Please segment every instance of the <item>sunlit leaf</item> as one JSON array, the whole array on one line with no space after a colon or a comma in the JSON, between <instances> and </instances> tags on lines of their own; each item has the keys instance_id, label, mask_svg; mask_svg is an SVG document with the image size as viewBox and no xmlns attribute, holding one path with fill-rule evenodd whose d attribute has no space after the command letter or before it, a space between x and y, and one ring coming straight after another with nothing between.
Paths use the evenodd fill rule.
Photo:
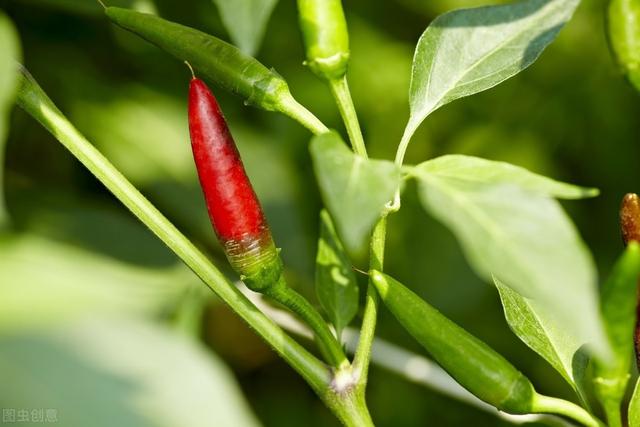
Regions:
<instances>
[{"instance_id":1,"label":"sunlit leaf","mask_svg":"<svg viewBox=\"0 0 640 427\"><path fill-rule=\"evenodd\" d=\"M580 0L525 0L510 4L458 10L441 15L432 22L420 38L415 51L410 92L411 112L406 134L410 136L425 118L436 109L456 99L486 90L513 76L533 63L548 44L552 42L562 27L571 17Z\"/></svg>"},{"instance_id":2,"label":"sunlit leaf","mask_svg":"<svg viewBox=\"0 0 640 427\"><path fill-rule=\"evenodd\" d=\"M59 243L33 235L5 235L0 236L0 331L11 331L27 327L42 327L50 323L64 320L88 313L101 312L152 313L171 306L195 278L182 264L166 267L153 268L131 264L65 244Z\"/></svg>"},{"instance_id":3,"label":"sunlit leaf","mask_svg":"<svg viewBox=\"0 0 640 427\"><path fill-rule=\"evenodd\" d=\"M413 173L418 177L421 201L428 211L453 231L463 248L469 262L479 275L488 280L493 276L522 295L543 304L564 326L565 330L580 342L590 344L604 356L609 352L596 296L596 271L591 257L575 228L558 203L551 197L555 194L577 196L581 191L560 184L552 185L545 179L532 177L530 173L518 168L509 169L497 174L483 173L484 161L478 170L472 166L477 163L476 159L459 156L457 162L450 162L447 168L441 158L426 162L416 167ZM461 167L465 172L457 172ZM584 196L590 191L584 190Z\"/></svg>"},{"instance_id":4,"label":"sunlit leaf","mask_svg":"<svg viewBox=\"0 0 640 427\"><path fill-rule=\"evenodd\" d=\"M585 372L588 361L586 356L580 349L584 343L566 329L557 316L540 302L535 300L523 297L512 289L496 279L494 282L499 292L506 319L512 331L528 346L542 357L558 371L580 396L584 401L586 396L584 389Z\"/></svg>"},{"instance_id":5,"label":"sunlit leaf","mask_svg":"<svg viewBox=\"0 0 640 427\"><path fill-rule=\"evenodd\" d=\"M244 52L249 55L255 55L262 41L267 24L273 10L276 5L278 0L213 0L219 10L222 20L234 43Z\"/></svg>"},{"instance_id":6,"label":"sunlit leaf","mask_svg":"<svg viewBox=\"0 0 640 427\"><path fill-rule=\"evenodd\" d=\"M215 357L192 340L145 321L112 317L96 318L37 332L0 338L0 375L12 387L2 387L0 398L4 408L29 408L29 420L33 419L31 409L44 409L43 418L51 425L59 424L69 427L101 427L124 426L147 427L179 427L183 426L204 427L250 427L258 425L228 369Z\"/></svg>"},{"instance_id":7,"label":"sunlit leaf","mask_svg":"<svg viewBox=\"0 0 640 427\"><path fill-rule=\"evenodd\" d=\"M400 170L393 162L387 161L366 159L351 152L337 133L327 133L316 137L312 140L310 148L316 175L325 204L335 222L339 234L348 250L355 254L361 254L365 248L365 243L384 207L393 197L400 184Z\"/></svg>"},{"instance_id":8,"label":"sunlit leaf","mask_svg":"<svg viewBox=\"0 0 640 427\"><path fill-rule=\"evenodd\" d=\"M339 336L356 314L358 309L358 299L359 291L356 278L348 258L336 233L330 216L324 209L321 213L320 237L318 243L318 250L316 260L316 292L320 303L334 325Z\"/></svg>"}]
</instances>

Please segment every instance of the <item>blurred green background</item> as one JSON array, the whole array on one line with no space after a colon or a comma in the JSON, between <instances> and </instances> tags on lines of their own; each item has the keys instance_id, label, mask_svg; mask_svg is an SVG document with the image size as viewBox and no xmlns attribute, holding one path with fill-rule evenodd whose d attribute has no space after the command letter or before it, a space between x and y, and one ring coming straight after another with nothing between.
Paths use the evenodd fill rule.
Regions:
<instances>
[{"instance_id":1,"label":"blurred green background","mask_svg":"<svg viewBox=\"0 0 640 427\"><path fill-rule=\"evenodd\" d=\"M13 229L0 242L0 408L59 408L58 423L71 426L166 426L225 425L194 417L198 410L229 412L230 425L301 426L337 426L335 419L297 375L273 354L234 314L216 302L192 274L140 224L51 136L21 110L13 109L6 151L5 192ZM602 189L600 198L564 203L592 251L602 278L621 249L617 218L618 203L625 192L640 191L640 98L619 74L607 50L603 16L604 2L585 0L560 36L531 68L491 90L446 106L432 115L417 132L406 159L413 164L444 153L460 153L507 161L558 179ZM188 138L186 100L189 72L184 65L145 42L109 24L96 2L76 0L0 0L0 6L18 27L26 66L70 120L183 231L225 268L226 264L211 231L193 166ZM569 388L553 370L508 331L495 288L474 277L450 232L423 213L411 185L405 192L402 211L390 219L386 269L456 321L497 349L533 380L540 392L573 399ZM219 98L282 252L292 283L313 299L314 261L321 203L310 165L307 131L285 117L244 106L241 100L217 89ZM349 79L371 157L392 158L408 116L408 87L413 46L432 18L454 8L484 5L481 0L384 1L349 0L345 2L353 50ZM485 426L510 425L493 415L373 366L368 395L371 411L379 426ZM296 97L329 125L343 130L327 87L302 66L303 51L293 2L282 1L275 7L258 58L284 76ZM230 39L211 0L168 1L116 2L157 11L161 16ZM381 310L379 335L419 354L420 349L385 310ZM104 372L130 373L131 382L118 380ZM171 406L192 407L193 412L166 409ZM183 335L200 337L204 348ZM233 384L234 376L245 402Z\"/></svg>"}]
</instances>

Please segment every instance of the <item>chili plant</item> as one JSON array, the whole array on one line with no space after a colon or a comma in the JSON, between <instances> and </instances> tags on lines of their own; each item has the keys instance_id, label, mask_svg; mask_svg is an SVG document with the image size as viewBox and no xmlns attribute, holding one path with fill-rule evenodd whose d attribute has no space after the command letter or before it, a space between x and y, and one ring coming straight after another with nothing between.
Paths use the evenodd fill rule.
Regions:
<instances>
[{"instance_id":1,"label":"chili plant","mask_svg":"<svg viewBox=\"0 0 640 427\"><path fill-rule=\"evenodd\" d=\"M479 400L509 414L551 414L588 426L603 426L640 425L640 388L637 384L630 402L625 400L630 381L636 319L636 291L640 268L640 246L637 238L640 219L637 196L629 195L624 200L620 221L626 246L599 293L595 269L591 255L557 199L575 200L597 196L598 190L560 182L511 164L451 153L413 165L404 161L415 132L436 111L450 102L490 89L533 64L573 15L579 0L525 0L504 5L455 10L433 19L419 39L414 53L409 92L410 113L393 159L370 159L348 83L351 54L347 21L341 0L298 0L299 23L309 71L326 83L344 123L348 143L293 97L286 79L251 55L257 48L274 1L228 3L217 2L235 45L191 27L134 10L103 5L105 19L153 44L191 68L188 104L188 120L195 163L213 227L236 277L223 275L224 264L216 265L131 184L123 174L74 127L25 68L10 60L2 63L0 108L7 109L17 87L16 103L43 126L298 373L345 426L373 426L375 417L367 405L366 392L379 312L384 305L412 337L459 384ZM450 230L458 240L471 267L483 279L496 285L507 322L516 336L551 365L575 393L573 401L545 395L512 362L429 304L384 268L388 218L402 209L405 188L416 189L424 210ZM278 248L216 98L201 78L207 79L218 90L235 93L246 105L282 114L298 122L312 134L309 144L310 159L324 206L321 212L315 283L320 310L288 283L280 253L288 247ZM608 12L611 47L630 80L637 85L638 5L631 0L612 0ZM315 339L317 351L304 346L269 317L273 309L259 304L251 290L289 310ZM344 331L362 309L359 339L352 358L346 357ZM233 8L250 7L256 2L256 27L242 32ZM0 25L8 56L19 62L14 32L4 16ZM366 293L361 305L358 274L367 279ZM250 291L231 283L238 277Z\"/></svg>"}]
</instances>

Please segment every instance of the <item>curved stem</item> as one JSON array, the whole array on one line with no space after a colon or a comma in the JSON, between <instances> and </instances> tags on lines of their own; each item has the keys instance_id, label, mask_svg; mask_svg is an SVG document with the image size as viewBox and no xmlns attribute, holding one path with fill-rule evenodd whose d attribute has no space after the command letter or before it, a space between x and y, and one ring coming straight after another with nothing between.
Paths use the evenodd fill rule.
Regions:
<instances>
[{"instance_id":1,"label":"curved stem","mask_svg":"<svg viewBox=\"0 0 640 427\"><path fill-rule=\"evenodd\" d=\"M588 427L604 427L604 424L581 407L571 402L561 399L538 394L536 394L532 407L532 412L537 413L546 413L562 415L574 420Z\"/></svg>"},{"instance_id":2,"label":"curved stem","mask_svg":"<svg viewBox=\"0 0 640 427\"><path fill-rule=\"evenodd\" d=\"M417 128L417 126L410 121L407 125L397 149L395 159L394 161L397 166L401 167L403 164L405 155L412 136Z\"/></svg>"},{"instance_id":3,"label":"curved stem","mask_svg":"<svg viewBox=\"0 0 640 427\"><path fill-rule=\"evenodd\" d=\"M357 154L363 157L367 158L367 153L357 115L349 89L346 74L342 78L331 80L329 82L330 87L339 109L341 116L346 127L353 150Z\"/></svg>"},{"instance_id":4,"label":"curved stem","mask_svg":"<svg viewBox=\"0 0 640 427\"><path fill-rule=\"evenodd\" d=\"M294 340L259 310L212 264L210 260L135 188L93 145L83 137L63 115L33 79L25 73L17 101L20 106L42 124L57 139L144 224L161 240L210 288L241 317L279 354L307 381L321 398L326 399L331 379L331 372L324 364Z\"/></svg>"},{"instance_id":5,"label":"curved stem","mask_svg":"<svg viewBox=\"0 0 640 427\"><path fill-rule=\"evenodd\" d=\"M349 363L345 355L341 346L332 333L324 320L318 311L310 304L308 300L291 288L282 279L276 285L265 291L265 295L286 307L304 320L313 331L317 342L322 352L331 365L339 369L348 367Z\"/></svg>"},{"instance_id":6,"label":"curved stem","mask_svg":"<svg viewBox=\"0 0 640 427\"><path fill-rule=\"evenodd\" d=\"M370 282L367 289L366 302L358 346L356 350L353 367L358 380L358 387L364 390L366 386L371 355L372 345L374 340L379 302L379 297L375 288ZM386 238L386 227L387 221L386 215L380 218L373 231L370 246L370 268L382 271L384 263L384 253Z\"/></svg>"},{"instance_id":7,"label":"curved stem","mask_svg":"<svg viewBox=\"0 0 640 427\"><path fill-rule=\"evenodd\" d=\"M279 107L278 105L279 111L297 121L314 134L317 135L328 132L329 130L318 118L305 107L296 101L291 94L288 92L281 97Z\"/></svg>"}]
</instances>

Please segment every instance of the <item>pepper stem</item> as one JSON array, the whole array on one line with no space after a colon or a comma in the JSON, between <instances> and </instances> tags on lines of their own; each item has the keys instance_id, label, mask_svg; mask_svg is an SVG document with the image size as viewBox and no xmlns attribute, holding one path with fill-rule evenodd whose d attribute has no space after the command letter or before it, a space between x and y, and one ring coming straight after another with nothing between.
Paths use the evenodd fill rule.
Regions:
<instances>
[{"instance_id":1,"label":"pepper stem","mask_svg":"<svg viewBox=\"0 0 640 427\"><path fill-rule=\"evenodd\" d=\"M367 158L367 152L355 108L348 85L346 74L343 77L329 81L330 88L335 99L346 128L354 152L363 157Z\"/></svg>"},{"instance_id":2,"label":"pepper stem","mask_svg":"<svg viewBox=\"0 0 640 427\"><path fill-rule=\"evenodd\" d=\"M323 134L330 130L312 113L305 107L296 101L288 91L282 94L279 100L279 104L277 106L277 110L300 123L315 135Z\"/></svg>"},{"instance_id":3,"label":"pepper stem","mask_svg":"<svg viewBox=\"0 0 640 427\"><path fill-rule=\"evenodd\" d=\"M308 300L287 285L283 277L281 277L278 283L264 291L265 295L284 306L299 316L314 332L316 341L323 355L330 364L338 369L344 368L349 366L349 362L340 344L335 337L318 311L311 304Z\"/></svg>"},{"instance_id":4,"label":"pepper stem","mask_svg":"<svg viewBox=\"0 0 640 427\"><path fill-rule=\"evenodd\" d=\"M551 414L562 415L574 420L588 427L605 427L603 423L581 407L571 402L561 399L538 394L535 394L532 406L531 413L547 413Z\"/></svg>"},{"instance_id":5,"label":"pepper stem","mask_svg":"<svg viewBox=\"0 0 640 427\"><path fill-rule=\"evenodd\" d=\"M367 289L366 301L360 336L360 340L357 347L354 360L354 369L358 378L359 387L364 391L366 386L373 342L375 334L379 304L379 296L374 286L369 282ZM386 227L387 221L386 215L380 218L373 231L370 244L370 268L382 271L384 263L384 253L386 238Z\"/></svg>"}]
</instances>

